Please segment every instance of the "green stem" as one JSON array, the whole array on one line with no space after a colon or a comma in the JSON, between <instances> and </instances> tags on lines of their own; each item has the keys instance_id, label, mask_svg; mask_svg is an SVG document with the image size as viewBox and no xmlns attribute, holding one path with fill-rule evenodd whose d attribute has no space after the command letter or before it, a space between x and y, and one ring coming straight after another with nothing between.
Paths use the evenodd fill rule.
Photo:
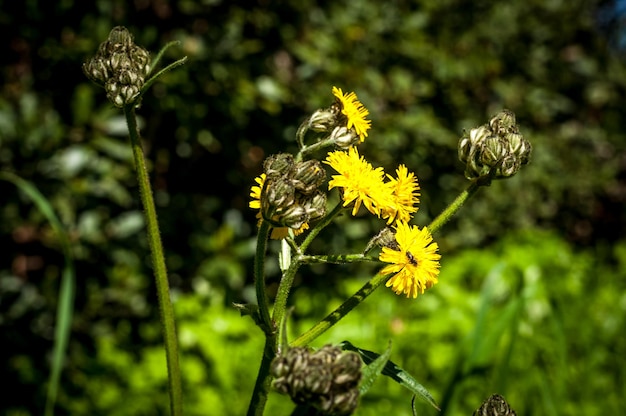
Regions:
<instances>
[{"instance_id":1,"label":"green stem","mask_svg":"<svg viewBox=\"0 0 626 416\"><path fill-rule=\"evenodd\" d=\"M485 185L484 181L478 180L479 178L472 181L466 189L458 195L456 199L443 211L430 223L427 227L431 234L433 234L446 223L447 223L451 218L463 205L481 186Z\"/></svg>"},{"instance_id":2,"label":"green stem","mask_svg":"<svg viewBox=\"0 0 626 416\"><path fill-rule=\"evenodd\" d=\"M291 347L304 346L308 345L314 340L339 321L353 309L366 299L370 294L389 279L390 275L383 275L377 274L352 296L336 309L315 325L296 339L290 345Z\"/></svg>"},{"instance_id":3,"label":"green stem","mask_svg":"<svg viewBox=\"0 0 626 416\"><path fill-rule=\"evenodd\" d=\"M284 316L287 302L287 299L297 271L301 264L304 253L308 246L324 227L326 227L338 214L342 209L340 202L336 207L319 222L309 233L304 241L301 245L292 259L289 267L282 277L277 291L277 295L274 304L273 316L272 317L274 322L280 325Z\"/></svg>"},{"instance_id":4,"label":"green stem","mask_svg":"<svg viewBox=\"0 0 626 416\"><path fill-rule=\"evenodd\" d=\"M361 253L355 254L342 254L320 255L302 255L299 259L301 263L306 264L317 264L321 263L332 264L343 264L361 262L367 261L378 262L379 260L378 258L365 255Z\"/></svg>"},{"instance_id":5,"label":"green stem","mask_svg":"<svg viewBox=\"0 0 626 416\"><path fill-rule=\"evenodd\" d=\"M303 157L316 151L333 145L335 140L330 139L326 139L308 146L303 146L299 153L298 153L295 160L301 160Z\"/></svg>"},{"instance_id":6,"label":"green stem","mask_svg":"<svg viewBox=\"0 0 626 416\"><path fill-rule=\"evenodd\" d=\"M250 416L263 416L264 410L271 385L272 375L271 377L270 370L271 363L276 354L276 349L277 339L276 334L267 334L263 354L252 397L248 408L247 415Z\"/></svg>"},{"instance_id":7,"label":"green stem","mask_svg":"<svg viewBox=\"0 0 626 416\"><path fill-rule=\"evenodd\" d=\"M277 325L280 325L285 314L287 299L296 274L298 269L302 263L298 254L292 260L289 267L282 277L278 288L276 297L274 302L274 306L272 318Z\"/></svg>"},{"instance_id":8,"label":"green stem","mask_svg":"<svg viewBox=\"0 0 626 416\"><path fill-rule=\"evenodd\" d=\"M129 131L130 140L133 153L140 193L147 225L147 233L151 254L156 283L162 330L164 335L169 387L171 414L175 416L183 415L182 406L182 388L178 354L178 349L173 307L171 303L167 273L154 202L142 148L140 142L140 135L136 119L134 103L123 107Z\"/></svg>"},{"instance_id":9,"label":"green stem","mask_svg":"<svg viewBox=\"0 0 626 416\"><path fill-rule=\"evenodd\" d=\"M276 355L277 339L275 328L269 314L269 303L267 298L264 275L265 254L267 247L267 242L271 227L267 221L262 221L259 228L255 258L254 269L255 287L262 329L266 335L266 339L262 358L253 393L249 405L247 415L262 416L270 389L271 381L270 368L271 362Z\"/></svg>"},{"instance_id":10,"label":"green stem","mask_svg":"<svg viewBox=\"0 0 626 416\"><path fill-rule=\"evenodd\" d=\"M263 330L267 336L275 332L275 326L270 319L269 308L269 302L267 297L264 274L265 256L267 248L267 242L271 227L267 221L262 221L258 232L254 266L254 273L256 296Z\"/></svg>"}]
</instances>

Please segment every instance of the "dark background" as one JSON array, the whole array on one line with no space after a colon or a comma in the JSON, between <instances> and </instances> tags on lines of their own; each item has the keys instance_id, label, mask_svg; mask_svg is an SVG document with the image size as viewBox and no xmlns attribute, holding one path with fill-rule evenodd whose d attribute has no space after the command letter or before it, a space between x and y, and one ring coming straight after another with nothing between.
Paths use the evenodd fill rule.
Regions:
<instances>
[{"instance_id":1,"label":"dark background","mask_svg":"<svg viewBox=\"0 0 626 416\"><path fill-rule=\"evenodd\" d=\"M71 235L76 262L77 290L69 360L60 392L59 414L77 414L70 404L91 394L85 386L90 374L107 373L112 366L96 358L101 334L115 334L119 348L137 352L160 344L157 311L132 160L120 112L108 103L103 90L87 80L80 69L115 25L127 26L137 43L155 54L167 41L180 40L180 46L168 49L162 65L187 56L189 62L163 77L145 96L139 114L174 295L195 294L200 281L220 290L222 307L251 298L251 270L256 219L248 207L249 191L266 155L295 150L294 131L309 113L332 102L331 86L355 92L371 113L372 131L360 150L373 164L391 172L402 162L417 174L423 192L416 223L427 224L467 185L455 148L463 131L484 123L497 111L507 107L516 113L521 132L533 144L533 160L517 176L480 191L442 231L438 241L444 256L489 246L509 231L533 229L556 233L572 250L592 250L599 263L618 264L612 248L622 243L626 211L626 141L624 137L624 97L626 82L621 6L612 2L537 0L509 3L482 1L265 1L34 1L1 3L0 22L4 30L0 108L0 167L34 183L53 205ZM0 395L0 414L42 414L49 364L62 252L49 223L11 183L0 182L0 348L3 352L0 373L9 383ZM357 250L381 225L365 219L351 228L340 226L311 248L315 252ZM299 285L334 296L341 291L331 277L346 271L320 267L304 270ZM107 414L104 410L86 399L85 414ZM277 272L270 269L270 281L276 282ZM295 319L308 317L302 309Z\"/></svg>"}]
</instances>

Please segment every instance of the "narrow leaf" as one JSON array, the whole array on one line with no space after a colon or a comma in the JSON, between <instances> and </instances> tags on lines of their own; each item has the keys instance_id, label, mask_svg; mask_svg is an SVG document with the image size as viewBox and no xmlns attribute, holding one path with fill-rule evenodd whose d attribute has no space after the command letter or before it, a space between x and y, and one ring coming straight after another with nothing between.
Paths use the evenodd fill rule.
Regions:
<instances>
[{"instance_id":1,"label":"narrow leaf","mask_svg":"<svg viewBox=\"0 0 626 416\"><path fill-rule=\"evenodd\" d=\"M381 373L388 361L391 354L391 342L390 340L387 349L378 357L375 360L368 364L362 372L363 377L361 381L360 388L360 395L364 395L370 388L374 382L378 377Z\"/></svg>"},{"instance_id":2,"label":"narrow leaf","mask_svg":"<svg viewBox=\"0 0 626 416\"><path fill-rule=\"evenodd\" d=\"M408 373L391 361L386 361L385 366L380 373L390 378L411 391L417 396L438 410L440 410L436 402L428 390L419 383ZM342 349L358 352L367 366L381 356L380 354L359 348L347 341L343 341L341 344Z\"/></svg>"},{"instance_id":3,"label":"narrow leaf","mask_svg":"<svg viewBox=\"0 0 626 416\"><path fill-rule=\"evenodd\" d=\"M60 240L64 256L65 264L62 272L57 309L56 322L52 367L49 381L46 402L45 415L52 415L59 387L61 371L70 333L75 290L75 274L69 237L49 202L38 190L33 184L9 172L0 172L0 180L5 180L12 183L32 200L41 213L46 217Z\"/></svg>"}]
</instances>

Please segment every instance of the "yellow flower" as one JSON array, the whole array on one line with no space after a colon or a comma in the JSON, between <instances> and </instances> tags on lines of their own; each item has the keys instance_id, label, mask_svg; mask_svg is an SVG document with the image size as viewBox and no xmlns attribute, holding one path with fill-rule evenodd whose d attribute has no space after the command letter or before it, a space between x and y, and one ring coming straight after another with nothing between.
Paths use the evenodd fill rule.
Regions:
<instances>
[{"instance_id":1,"label":"yellow flower","mask_svg":"<svg viewBox=\"0 0 626 416\"><path fill-rule=\"evenodd\" d=\"M347 121L346 127L350 130L353 126L360 139L362 143L368 135L367 132L371 127L371 121L365 119L369 114L369 112L358 99L354 92L344 94L341 88L333 87L332 92L337 99L341 107L341 113L346 117Z\"/></svg>"},{"instance_id":2,"label":"yellow flower","mask_svg":"<svg viewBox=\"0 0 626 416\"><path fill-rule=\"evenodd\" d=\"M261 203L262 191L266 177L266 173L263 173L254 180L258 185L251 187L250 196L252 198L249 204L250 208L258 210L256 217L258 220L257 226L261 224L262 219L261 208ZM289 234L289 227L273 227L269 238L276 240L286 238ZM299 235L309 228L308 223L304 223L300 228L294 230L294 235Z\"/></svg>"},{"instance_id":3,"label":"yellow flower","mask_svg":"<svg viewBox=\"0 0 626 416\"><path fill-rule=\"evenodd\" d=\"M252 198L249 203L249 207L255 209L259 210L257 217L260 217L261 201L260 202L262 190L267 174L263 173L254 180L259 185L251 187L250 197Z\"/></svg>"},{"instance_id":4,"label":"yellow flower","mask_svg":"<svg viewBox=\"0 0 626 416\"><path fill-rule=\"evenodd\" d=\"M393 206L394 202L392 197L391 188L384 183L384 172L381 167L374 169L370 163L360 156L356 147L351 147L348 152L340 151L330 152L324 162L337 171L340 175L333 175L329 183L329 189L339 187L343 189L342 196L344 203L344 207L354 202L352 215L356 215L362 203L373 215L381 216L381 207Z\"/></svg>"},{"instance_id":5,"label":"yellow flower","mask_svg":"<svg viewBox=\"0 0 626 416\"><path fill-rule=\"evenodd\" d=\"M398 221L395 226L397 247L383 247L378 259L384 262L391 263L383 268L380 273L384 275L395 273L387 282L386 286L391 288L397 294L404 294L408 297L416 298L418 294L423 294L425 290L435 285L438 281L440 255L435 252L439 249L437 243L433 242L431 234L426 227L420 229L415 226L411 226L403 221Z\"/></svg>"},{"instance_id":6,"label":"yellow flower","mask_svg":"<svg viewBox=\"0 0 626 416\"><path fill-rule=\"evenodd\" d=\"M397 179L387 175L390 180L387 184L391 187L395 204L394 206L383 209L382 217L388 219L387 224L391 224L395 221L401 221L408 222L412 216L418 209L417 204L419 203L420 189L416 176L413 172L409 172L406 166L402 164L396 169Z\"/></svg>"}]
</instances>

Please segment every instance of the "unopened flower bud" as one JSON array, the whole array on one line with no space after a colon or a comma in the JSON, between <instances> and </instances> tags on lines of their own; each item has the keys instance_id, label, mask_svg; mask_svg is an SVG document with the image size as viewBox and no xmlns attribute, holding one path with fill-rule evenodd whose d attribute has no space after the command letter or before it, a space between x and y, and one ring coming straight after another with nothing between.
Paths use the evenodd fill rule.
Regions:
<instances>
[{"instance_id":1,"label":"unopened flower bud","mask_svg":"<svg viewBox=\"0 0 626 416\"><path fill-rule=\"evenodd\" d=\"M261 201L261 212L264 219L276 226L284 226L280 216L285 213L295 202L295 188L289 180L281 177L267 177L263 189Z\"/></svg>"},{"instance_id":2,"label":"unopened flower bud","mask_svg":"<svg viewBox=\"0 0 626 416\"><path fill-rule=\"evenodd\" d=\"M360 141L360 137L353 128L348 129L347 127L343 126L338 126L331 132L330 138L339 148L343 149L347 149L359 143Z\"/></svg>"},{"instance_id":3,"label":"unopened flower bud","mask_svg":"<svg viewBox=\"0 0 626 416\"><path fill-rule=\"evenodd\" d=\"M289 395L295 403L307 404L316 408L325 414L342 415L348 415L354 412L358 404L359 391L358 384L361 378L361 361L359 356L352 352L344 352L340 348L328 345L314 352L302 347L290 348L284 355L276 357L272 362L270 372L275 377L272 386L281 393Z\"/></svg>"},{"instance_id":4,"label":"unopened flower bud","mask_svg":"<svg viewBox=\"0 0 626 416\"><path fill-rule=\"evenodd\" d=\"M302 204L310 220L312 220L323 217L326 213L327 198L326 194L318 191L311 196L307 197L306 201Z\"/></svg>"},{"instance_id":5,"label":"unopened flower bud","mask_svg":"<svg viewBox=\"0 0 626 416\"><path fill-rule=\"evenodd\" d=\"M308 128L313 131L320 133L328 132L332 127L336 125L337 121L337 113L329 109L317 109L310 118L308 124Z\"/></svg>"},{"instance_id":6,"label":"unopened flower bud","mask_svg":"<svg viewBox=\"0 0 626 416\"><path fill-rule=\"evenodd\" d=\"M297 163L294 167L294 171L291 177L294 181L296 189L306 196L314 192L326 179L326 172L321 164L318 160L312 159L306 161Z\"/></svg>"},{"instance_id":7,"label":"unopened flower bud","mask_svg":"<svg viewBox=\"0 0 626 416\"><path fill-rule=\"evenodd\" d=\"M294 204L283 211L277 219L280 225L289 227L295 229L299 229L302 225L308 221L309 217L304 207L298 204Z\"/></svg>"},{"instance_id":8,"label":"unopened flower bud","mask_svg":"<svg viewBox=\"0 0 626 416\"><path fill-rule=\"evenodd\" d=\"M134 44L131 33L125 28L120 26L112 29L107 40L100 45L95 56L83 64L83 70L87 77L105 88L107 92L107 97L115 106L120 107L136 102L149 71L149 53L144 49Z\"/></svg>"},{"instance_id":9,"label":"unopened flower bud","mask_svg":"<svg viewBox=\"0 0 626 416\"><path fill-rule=\"evenodd\" d=\"M504 109L491 118L489 125L495 135L502 136L509 132L517 130L515 114L511 111L507 109Z\"/></svg>"},{"instance_id":10,"label":"unopened flower bud","mask_svg":"<svg viewBox=\"0 0 626 416\"><path fill-rule=\"evenodd\" d=\"M293 155L286 153L281 153L279 154L272 155L265 159L263 164L264 170L267 176L284 175L288 174L293 169L294 165L294 160Z\"/></svg>"},{"instance_id":11,"label":"unopened flower bud","mask_svg":"<svg viewBox=\"0 0 626 416\"><path fill-rule=\"evenodd\" d=\"M466 165L465 176L469 179L489 176L496 179L513 176L523 165L528 163L530 159L531 145L519 132L514 113L509 110L503 110L497 114L486 124L470 130L461 137L458 148L459 159Z\"/></svg>"}]
</instances>

